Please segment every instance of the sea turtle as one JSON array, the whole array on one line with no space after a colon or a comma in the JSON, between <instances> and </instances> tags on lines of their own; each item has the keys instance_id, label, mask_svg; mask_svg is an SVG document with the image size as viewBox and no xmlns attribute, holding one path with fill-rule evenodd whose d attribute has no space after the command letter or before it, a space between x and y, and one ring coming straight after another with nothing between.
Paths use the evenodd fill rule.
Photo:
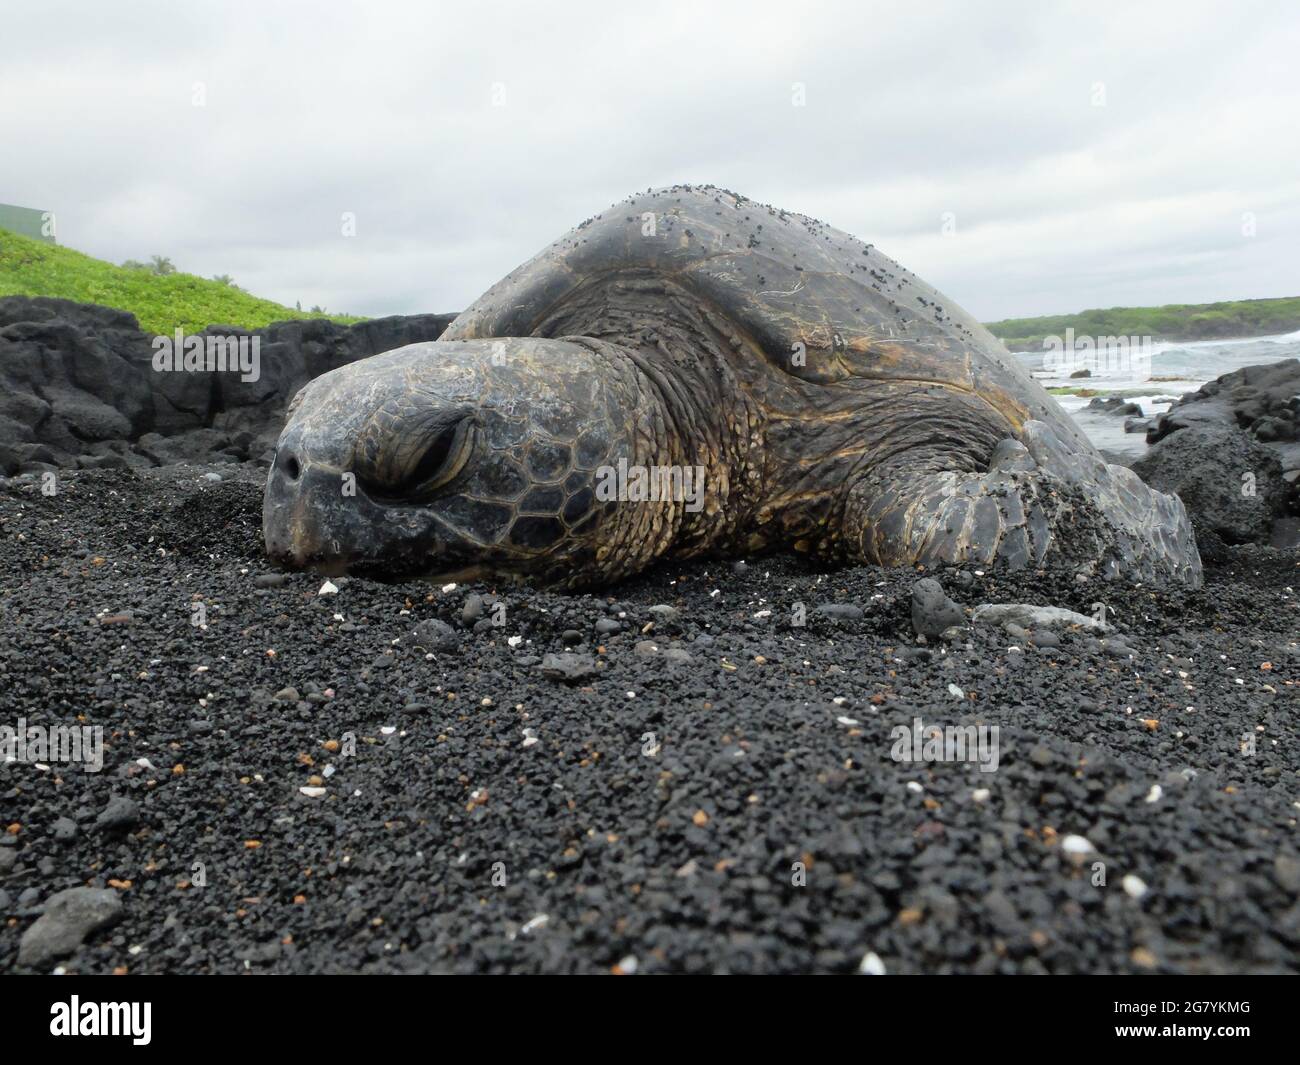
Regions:
<instances>
[{"instance_id":1,"label":"sea turtle","mask_svg":"<svg viewBox=\"0 0 1300 1065\"><path fill-rule=\"evenodd\" d=\"M539 584L575 588L620 580L664 556L749 555L784 547L833 559L890 565L1005 564L1011 567L1072 566L1087 574L1199 584L1202 569L1183 504L1103 459L1058 405L978 322L873 247L803 215L775 209L718 188L679 186L639 194L583 223L503 279L456 318L438 342L414 344L338 368L310 382L292 401L265 489L264 536L270 557L296 567L429 576L523 576Z\"/></svg>"}]
</instances>

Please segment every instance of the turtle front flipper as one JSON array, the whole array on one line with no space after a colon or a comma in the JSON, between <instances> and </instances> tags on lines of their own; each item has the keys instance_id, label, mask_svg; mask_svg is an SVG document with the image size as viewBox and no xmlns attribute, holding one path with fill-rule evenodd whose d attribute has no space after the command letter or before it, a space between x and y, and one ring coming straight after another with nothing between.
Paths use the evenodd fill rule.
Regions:
<instances>
[{"instance_id":1,"label":"turtle front flipper","mask_svg":"<svg viewBox=\"0 0 1300 1065\"><path fill-rule=\"evenodd\" d=\"M882 565L993 564L1000 561L1011 568L1067 566L1104 577L1126 576L1140 579L1173 578L1195 588L1201 584L1201 569L1191 527L1180 499L1149 489L1131 469L1107 464L1093 453L1069 449L1044 422L1026 421L1022 441L1004 438L989 456L987 472L936 471L931 455L906 454L881 465L849 489L844 542L857 545L864 561Z\"/></svg>"}]
</instances>

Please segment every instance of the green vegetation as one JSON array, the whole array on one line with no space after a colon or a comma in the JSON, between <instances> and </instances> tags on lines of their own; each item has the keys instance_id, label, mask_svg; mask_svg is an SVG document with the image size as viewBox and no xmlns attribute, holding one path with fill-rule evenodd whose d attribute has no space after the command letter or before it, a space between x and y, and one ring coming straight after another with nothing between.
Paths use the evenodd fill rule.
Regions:
<instances>
[{"instance_id":1,"label":"green vegetation","mask_svg":"<svg viewBox=\"0 0 1300 1065\"><path fill-rule=\"evenodd\" d=\"M1126 307L1087 310L1074 314L1005 320L986 324L987 328L1013 350L1042 350L1045 337L1063 337L1067 328L1073 327L1076 336L1141 336L1161 340L1197 340L1259 336L1284 333L1300 329L1300 296L1191 305L1176 304L1157 307Z\"/></svg>"},{"instance_id":2,"label":"green vegetation","mask_svg":"<svg viewBox=\"0 0 1300 1065\"><path fill-rule=\"evenodd\" d=\"M1117 396L1128 398L1160 394L1161 390L1155 386L1162 382L1186 380L1185 378L1161 377L1151 379L1141 387L1123 389L1106 387L1101 388L1082 386L1053 386L1046 389L1050 395L1069 395L1087 398L1098 396Z\"/></svg>"},{"instance_id":3,"label":"green vegetation","mask_svg":"<svg viewBox=\"0 0 1300 1065\"><path fill-rule=\"evenodd\" d=\"M145 332L170 335L178 327L192 334L214 323L252 329L291 319L326 318L346 324L361 321L360 317L325 313L319 307L308 313L253 296L239 289L227 275L210 280L177 271L169 259L155 255L149 263L132 262L119 266L64 248L0 229L0 297L14 295L55 297L125 310L134 314Z\"/></svg>"}]
</instances>

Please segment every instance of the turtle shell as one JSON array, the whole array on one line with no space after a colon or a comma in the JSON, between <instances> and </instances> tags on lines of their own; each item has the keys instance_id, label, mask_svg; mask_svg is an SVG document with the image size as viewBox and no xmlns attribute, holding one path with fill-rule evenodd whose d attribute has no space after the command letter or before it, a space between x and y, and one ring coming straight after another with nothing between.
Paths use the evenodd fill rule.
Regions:
<instances>
[{"instance_id":1,"label":"turtle shell","mask_svg":"<svg viewBox=\"0 0 1300 1065\"><path fill-rule=\"evenodd\" d=\"M697 300L714 321L723 320L734 333L732 348L810 383L830 386L849 379L929 383L979 395L1018 430L1028 418L1044 421L1081 450L1095 451L1074 423L996 338L960 307L869 244L807 216L766 206L726 190L707 186L675 186L641 193L587 220L506 276L455 319L442 340L563 335L564 306L581 298L588 306L601 289L654 278ZM604 339L619 339L616 329L604 331Z\"/></svg>"}]
</instances>

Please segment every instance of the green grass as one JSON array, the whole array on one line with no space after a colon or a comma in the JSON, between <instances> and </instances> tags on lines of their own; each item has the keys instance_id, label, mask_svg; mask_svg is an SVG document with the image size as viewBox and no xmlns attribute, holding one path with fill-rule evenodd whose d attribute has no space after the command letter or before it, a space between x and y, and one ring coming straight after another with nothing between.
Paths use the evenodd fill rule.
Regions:
<instances>
[{"instance_id":1,"label":"green grass","mask_svg":"<svg viewBox=\"0 0 1300 1065\"><path fill-rule=\"evenodd\" d=\"M145 333L171 334L178 327L192 334L214 324L256 329L281 320L324 318L343 323L363 321L362 317L296 310L249 294L234 286L180 272L160 275L148 270L118 266L76 251L0 230L0 297L12 295L55 297L133 312Z\"/></svg>"},{"instance_id":2,"label":"green grass","mask_svg":"<svg viewBox=\"0 0 1300 1065\"><path fill-rule=\"evenodd\" d=\"M1300 329L1300 297L1291 297L1188 305L1177 304L1154 307L1124 307L1086 310L1073 314L1006 320L986 324L987 328L1014 350L1040 350L1046 337L1063 337L1067 328L1073 327L1076 336L1135 336L1166 340L1197 340L1259 336L1289 332Z\"/></svg>"}]
</instances>

